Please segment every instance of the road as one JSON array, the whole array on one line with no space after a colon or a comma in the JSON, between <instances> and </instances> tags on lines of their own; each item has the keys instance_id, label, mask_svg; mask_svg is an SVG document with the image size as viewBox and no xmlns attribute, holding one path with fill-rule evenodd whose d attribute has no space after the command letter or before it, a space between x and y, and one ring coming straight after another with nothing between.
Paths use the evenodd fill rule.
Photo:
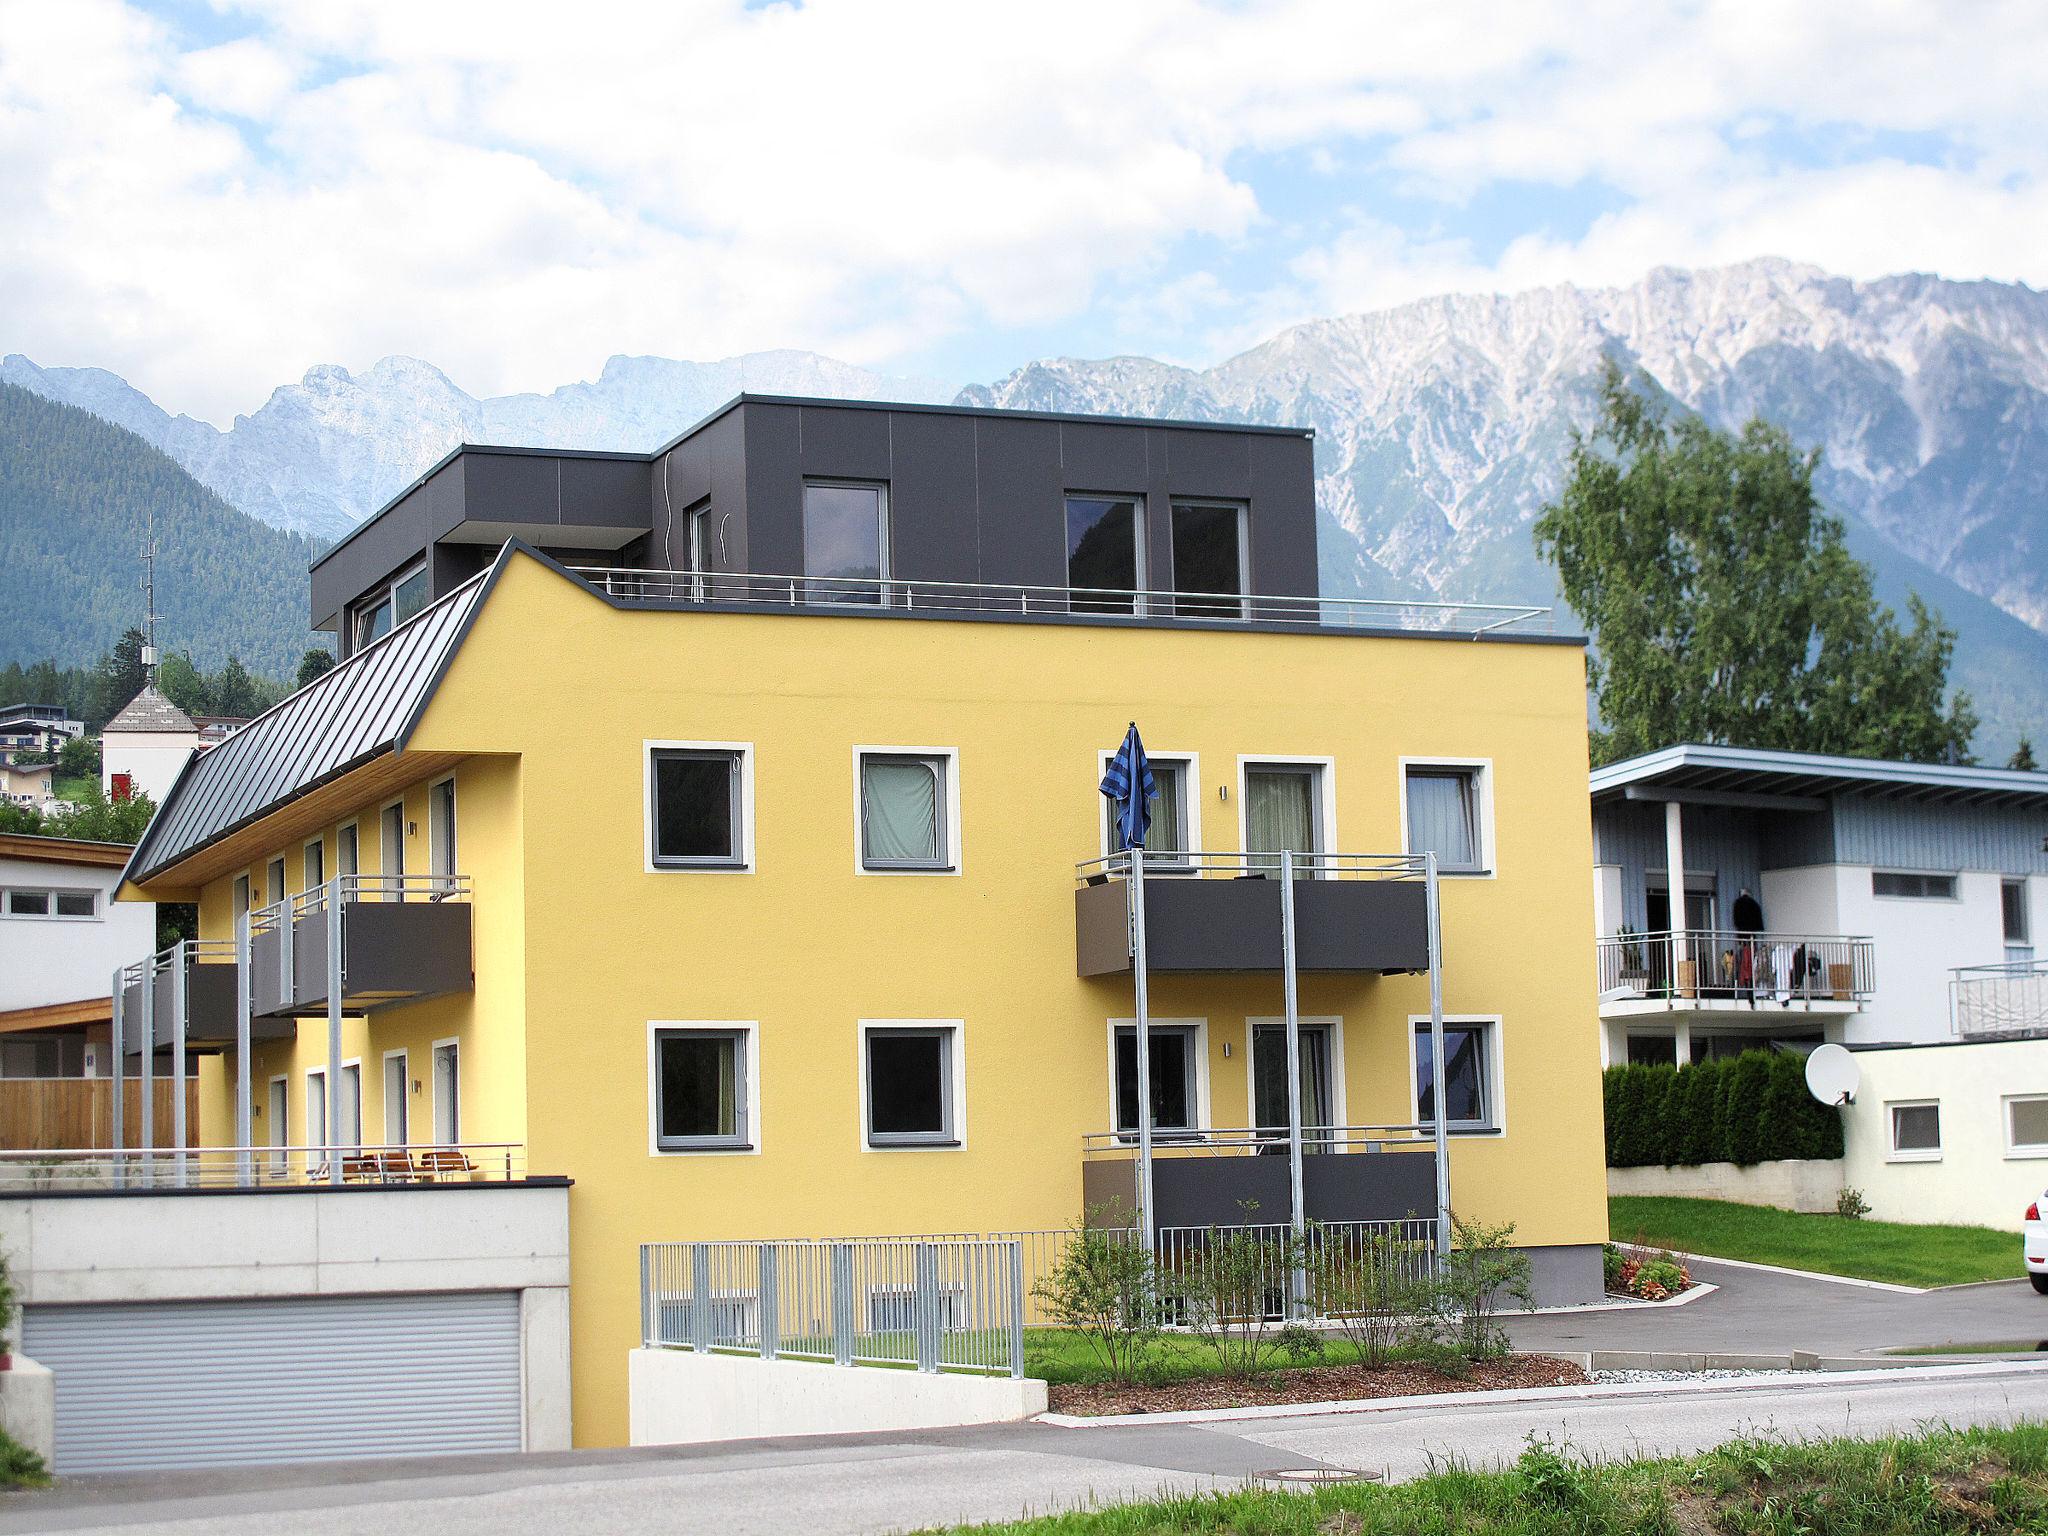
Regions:
<instances>
[{"instance_id":1,"label":"road","mask_svg":"<svg viewBox=\"0 0 2048 1536\"><path fill-rule=\"evenodd\" d=\"M1484 1464L1512 1460L1532 1432L1568 1442L1587 1456L1694 1452L1751 1430L1800 1435L1907 1431L1931 1421L1989 1424L2048 1417L2048 1370L2011 1362L1872 1373L1582 1389L1538 1402L1494 1402L1203 1423L1066 1428L1043 1424L689 1448L365 1464L82 1480L50 1494L0 1497L0 1533L61 1531L194 1536L337 1536L421 1529L443 1536L605 1536L646 1532L787 1533L838 1536L985 1520L1159 1494L1235 1486L1264 1470L1324 1465L1410 1478L1444 1455Z\"/></svg>"}]
</instances>

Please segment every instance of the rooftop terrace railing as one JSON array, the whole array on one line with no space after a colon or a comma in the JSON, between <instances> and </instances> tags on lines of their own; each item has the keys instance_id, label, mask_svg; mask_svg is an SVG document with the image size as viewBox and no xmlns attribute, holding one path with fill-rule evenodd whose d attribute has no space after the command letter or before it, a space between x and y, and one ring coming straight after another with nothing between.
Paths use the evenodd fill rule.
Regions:
<instances>
[{"instance_id":1,"label":"rooftop terrace railing","mask_svg":"<svg viewBox=\"0 0 2048 1536\"><path fill-rule=\"evenodd\" d=\"M2013 1037L2048 1032L2048 959L1952 968L1950 987L1952 1033L1960 1038Z\"/></svg>"},{"instance_id":2,"label":"rooftop terrace railing","mask_svg":"<svg viewBox=\"0 0 2048 1536\"><path fill-rule=\"evenodd\" d=\"M1252 628L1319 627L1451 634L1475 638L1498 633L1553 633L1555 612L1548 607L1462 602L974 583L886 577L826 577L757 573L698 572L580 565L573 572L609 597L644 603L728 605L776 609L893 610L911 614L1045 618L1076 616L1236 623Z\"/></svg>"},{"instance_id":3,"label":"rooftop terrace railing","mask_svg":"<svg viewBox=\"0 0 2048 1536\"><path fill-rule=\"evenodd\" d=\"M341 1184L398 1187L456 1183L507 1184L527 1178L526 1152L523 1144L463 1142L434 1145L350 1144L300 1146L124 1148L0 1151L0 1194L79 1193L149 1190L227 1191L331 1185L331 1171L338 1168Z\"/></svg>"},{"instance_id":4,"label":"rooftop terrace railing","mask_svg":"<svg viewBox=\"0 0 2048 1536\"><path fill-rule=\"evenodd\" d=\"M1716 1000L1765 1004L1864 1003L1875 995L1874 945L1870 937L1772 932L1738 932L1718 929L1614 934L1596 939L1599 991L1604 1000L1623 1002L1650 1000L1678 1003Z\"/></svg>"}]
</instances>

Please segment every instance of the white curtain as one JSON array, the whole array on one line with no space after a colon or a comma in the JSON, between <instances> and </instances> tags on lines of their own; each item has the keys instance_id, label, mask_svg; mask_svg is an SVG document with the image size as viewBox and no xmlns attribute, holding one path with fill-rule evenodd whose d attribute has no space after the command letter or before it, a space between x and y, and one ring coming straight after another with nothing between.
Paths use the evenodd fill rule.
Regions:
<instances>
[{"instance_id":1,"label":"white curtain","mask_svg":"<svg viewBox=\"0 0 2048 1536\"><path fill-rule=\"evenodd\" d=\"M1434 850L1441 869L1472 869L1479 863L1471 808L1470 781L1464 774L1434 773L1410 773L1407 784L1411 850L1417 854Z\"/></svg>"},{"instance_id":2,"label":"white curtain","mask_svg":"<svg viewBox=\"0 0 2048 1536\"><path fill-rule=\"evenodd\" d=\"M1248 853L1264 853L1291 850L1299 852L1316 852L1315 844L1312 776L1304 771L1251 772L1246 775L1246 817ZM1276 869L1278 860L1254 861L1255 867Z\"/></svg>"},{"instance_id":3,"label":"white curtain","mask_svg":"<svg viewBox=\"0 0 2048 1536\"><path fill-rule=\"evenodd\" d=\"M863 796L866 856L872 861L934 863L940 860L937 773L929 763L873 760L866 764Z\"/></svg>"}]
</instances>

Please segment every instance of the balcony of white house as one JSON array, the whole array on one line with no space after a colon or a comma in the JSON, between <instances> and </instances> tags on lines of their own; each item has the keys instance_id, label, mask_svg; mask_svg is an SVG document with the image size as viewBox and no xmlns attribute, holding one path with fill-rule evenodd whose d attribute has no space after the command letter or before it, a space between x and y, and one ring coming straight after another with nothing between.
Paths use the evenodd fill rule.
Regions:
<instances>
[{"instance_id":1,"label":"balcony of white house","mask_svg":"<svg viewBox=\"0 0 2048 1536\"><path fill-rule=\"evenodd\" d=\"M1950 974L1951 1029L1956 1038L1968 1040L2027 1038L2048 1034L2048 960L1955 967Z\"/></svg>"},{"instance_id":2,"label":"balcony of white house","mask_svg":"<svg viewBox=\"0 0 2048 1536\"><path fill-rule=\"evenodd\" d=\"M1841 1016L1859 1013L1875 996L1874 946L1870 937L1770 932L1712 931L1622 932L1597 938L1599 1006L1603 1020L1665 1015L1798 1014Z\"/></svg>"}]
</instances>

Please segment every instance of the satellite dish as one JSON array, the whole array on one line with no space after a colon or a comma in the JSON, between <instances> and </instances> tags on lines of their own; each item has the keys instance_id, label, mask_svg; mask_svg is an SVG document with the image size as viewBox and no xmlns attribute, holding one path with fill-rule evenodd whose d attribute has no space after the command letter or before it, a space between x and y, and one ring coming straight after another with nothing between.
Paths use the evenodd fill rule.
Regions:
<instances>
[{"instance_id":1,"label":"satellite dish","mask_svg":"<svg viewBox=\"0 0 2048 1536\"><path fill-rule=\"evenodd\" d=\"M1819 1102L1832 1106L1852 1103L1860 1081L1860 1069L1851 1052L1837 1044L1821 1044L1809 1054L1805 1068L1805 1080L1810 1093Z\"/></svg>"}]
</instances>

